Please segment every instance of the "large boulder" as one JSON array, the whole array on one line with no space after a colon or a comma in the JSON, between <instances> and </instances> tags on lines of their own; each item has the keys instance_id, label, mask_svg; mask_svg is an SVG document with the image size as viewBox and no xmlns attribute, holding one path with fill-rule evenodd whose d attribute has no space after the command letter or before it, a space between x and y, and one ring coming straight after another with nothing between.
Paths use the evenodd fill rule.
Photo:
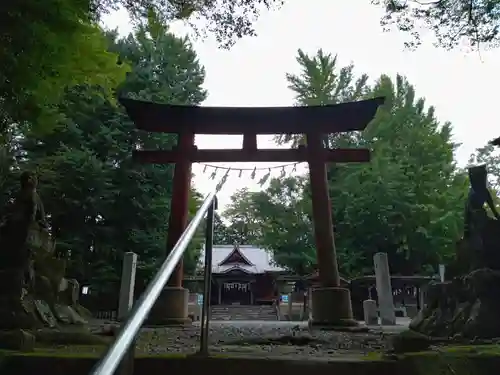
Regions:
<instances>
[{"instance_id":1,"label":"large boulder","mask_svg":"<svg viewBox=\"0 0 500 375\"><path fill-rule=\"evenodd\" d=\"M21 262L18 256L9 256L9 248L2 248L3 257L6 261L0 264L0 330L23 329L37 329L42 327L55 328L61 325L75 324L82 325L86 323L86 319L79 313L84 310L78 305L79 287L78 282L64 278L66 264L65 260L55 257L55 245L46 229L33 222L29 229L25 246L27 250L22 253L30 255Z\"/></svg>"},{"instance_id":2,"label":"large boulder","mask_svg":"<svg viewBox=\"0 0 500 375\"><path fill-rule=\"evenodd\" d=\"M500 301L498 297L500 290L500 271L487 268L482 268L461 277L457 277L452 281L440 283L430 283L427 294L427 305L411 322L410 329L431 337L477 339L475 338L487 339L500 337Z\"/></svg>"}]
</instances>

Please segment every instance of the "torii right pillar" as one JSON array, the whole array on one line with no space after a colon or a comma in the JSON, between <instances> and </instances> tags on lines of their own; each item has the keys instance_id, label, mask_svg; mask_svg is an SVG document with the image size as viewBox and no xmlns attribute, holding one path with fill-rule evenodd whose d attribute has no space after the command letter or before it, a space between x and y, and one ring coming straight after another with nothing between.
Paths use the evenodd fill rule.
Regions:
<instances>
[{"instance_id":1,"label":"torii right pillar","mask_svg":"<svg viewBox=\"0 0 500 375\"><path fill-rule=\"evenodd\" d=\"M312 317L310 322L311 326L319 328L356 326L357 322L353 318L352 307L349 289L341 288L334 237L331 203L329 195L325 153L322 134L317 132L307 134L307 148L312 200L312 209L315 241L317 252L317 258L320 286L312 289Z\"/></svg>"}]
</instances>

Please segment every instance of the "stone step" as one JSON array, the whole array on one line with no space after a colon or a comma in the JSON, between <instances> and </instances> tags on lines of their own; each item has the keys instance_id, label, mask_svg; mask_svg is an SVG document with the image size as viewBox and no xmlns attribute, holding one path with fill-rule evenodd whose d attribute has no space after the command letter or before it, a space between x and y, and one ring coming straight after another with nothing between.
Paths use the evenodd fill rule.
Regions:
<instances>
[{"instance_id":1,"label":"stone step","mask_svg":"<svg viewBox=\"0 0 500 375\"><path fill-rule=\"evenodd\" d=\"M273 307L272 306L242 305L216 305L211 308L211 320L245 320L276 321L277 317Z\"/></svg>"}]
</instances>

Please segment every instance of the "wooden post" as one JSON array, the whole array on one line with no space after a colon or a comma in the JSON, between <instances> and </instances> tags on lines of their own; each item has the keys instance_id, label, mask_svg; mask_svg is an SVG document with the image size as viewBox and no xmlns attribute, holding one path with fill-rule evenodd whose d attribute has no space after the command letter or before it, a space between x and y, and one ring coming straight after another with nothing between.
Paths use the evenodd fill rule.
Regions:
<instances>
[{"instance_id":1,"label":"wooden post","mask_svg":"<svg viewBox=\"0 0 500 375\"><path fill-rule=\"evenodd\" d=\"M191 182L191 162L188 156L176 162L174 171L173 182L173 186L167 238L166 255L171 251L187 226L189 203L189 198ZM194 133L180 133L178 137L177 149L186 155L188 155L193 151L195 147L194 143L195 137ZM182 287L183 275L183 264L182 259L178 264L168 283L168 286L177 287Z\"/></svg>"},{"instance_id":2,"label":"wooden post","mask_svg":"<svg viewBox=\"0 0 500 375\"><path fill-rule=\"evenodd\" d=\"M319 277L322 287L339 287L340 283L333 229L333 224L330 199L328 189L326 166L323 156L324 147L322 140L322 135L318 133L309 133L307 136L307 147L309 154L309 170L312 194L312 204L314 231L317 254Z\"/></svg>"}]
</instances>

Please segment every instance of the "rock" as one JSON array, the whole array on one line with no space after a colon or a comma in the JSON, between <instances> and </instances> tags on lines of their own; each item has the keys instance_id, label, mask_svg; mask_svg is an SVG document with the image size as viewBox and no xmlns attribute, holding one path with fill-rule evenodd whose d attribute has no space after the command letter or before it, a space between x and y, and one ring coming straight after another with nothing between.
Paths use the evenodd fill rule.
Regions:
<instances>
[{"instance_id":1,"label":"rock","mask_svg":"<svg viewBox=\"0 0 500 375\"><path fill-rule=\"evenodd\" d=\"M419 333L411 330L402 332L398 335L393 336L390 340L391 352L396 354L423 351L429 349L433 342L428 336Z\"/></svg>"},{"instance_id":2,"label":"rock","mask_svg":"<svg viewBox=\"0 0 500 375\"><path fill-rule=\"evenodd\" d=\"M57 320L52 311L48 303L43 300L34 300L34 304L40 318L46 326L52 328L56 327L57 323Z\"/></svg>"},{"instance_id":3,"label":"rock","mask_svg":"<svg viewBox=\"0 0 500 375\"><path fill-rule=\"evenodd\" d=\"M500 337L500 300L498 296L500 289L500 271L485 268L476 270L465 276L457 277L452 281L441 283L430 283L428 291L428 305L410 322L410 330L432 337L451 338L458 336L468 339L478 338L483 339L490 339Z\"/></svg>"},{"instance_id":4,"label":"rock","mask_svg":"<svg viewBox=\"0 0 500 375\"><path fill-rule=\"evenodd\" d=\"M60 301L69 306L74 306L78 305L79 299L80 287L78 282L74 279L70 279L62 278L59 288L59 301Z\"/></svg>"},{"instance_id":5,"label":"rock","mask_svg":"<svg viewBox=\"0 0 500 375\"><path fill-rule=\"evenodd\" d=\"M29 352L34 350L35 344L35 336L27 331L18 329L19 330L0 331L0 349L15 350L25 352Z\"/></svg>"},{"instance_id":6,"label":"rock","mask_svg":"<svg viewBox=\"0 0 500 375\"><path fill-rule=\"evenodd\" d=\"M9 296L4 296L0 295L0 330L28 329L33 329L41 326L42 324L37 313L34 301L30 296L19 297Z\"/></svg>"},{"instance_id":7,"label":"rock","mask_svg":"<svg viewBox=\"0 0 500 375\"><path fill-rule=\"evenodd\" d=\"M55 308L58 314L59 320L67 324L70 324L83 325L88 323L78 312L74 310L71 306L65 305L55 304Z\"/></svg>"},{"instance_id":8,"label":"rock","mask_svg":"<svg viewBox=\"0 0 500 375\"><path fill-rule=\"evenodd\" d=\"M48 345L105 345L109 344L110 340L109 338L94 334L85 329L72 327L71 329L49 329L45 328L35 331L34 333L37 342Z\"/></svg>"},{"instance_id":9,"label":"rock","mask_svg":"<svg viewBox=\"0 0 500 375\"><path fill-rule=\"evenodd\" d=\"M500 221L490 218L486 216L478 229L477 238L466 237L457 242L456 247L456 256L454 262L448 267L446 272L448 277L458 277L468 274L474 270L485 268L500 271L500 253L499 249L500 239Z\"/></svg>"},{"instance_id":10,"label":"rock","mask_svg":"<svg viewBox=\"0 0 500 375\"><path fill-rule=\"evenodd\" d=\"M36 176L28 172L23 172L20 181L20 189L12 198L13 203L10 209L6 209L7 215L0 219L0 330L4 331L0 339L0 345L15 348L28 345L18 343L26 342L34 346L34 336L25 331L35 332L42 327L49 328L60 333L60 336L51 332L53 338L60 337L65 343L75 340L79 342L95 342L103 339L94 337L90 333L83 331L67 333L65 327L71 326L80 328L88 322L80 314L89 315L78 303L79 285L77 281L65 279L66 263L55 251L55 244L49 231L42 202L36 190L38 182Z\"/></svg>"}]
</instances>

